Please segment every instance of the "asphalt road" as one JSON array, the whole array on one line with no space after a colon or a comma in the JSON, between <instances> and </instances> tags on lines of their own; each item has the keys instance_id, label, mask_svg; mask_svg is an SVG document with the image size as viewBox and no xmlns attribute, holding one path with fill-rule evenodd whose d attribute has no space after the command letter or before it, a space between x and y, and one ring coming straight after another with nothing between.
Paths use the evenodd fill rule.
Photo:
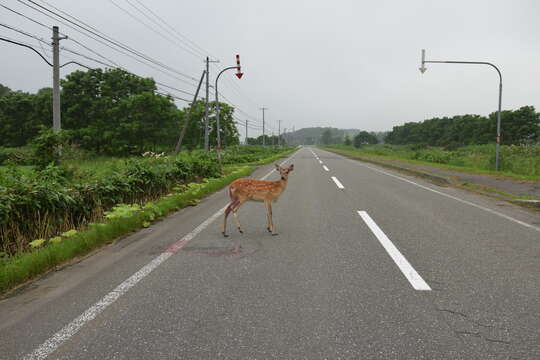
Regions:
<instances>
[{"instance_id":1,"label":"asphalt road","mask_svg":"<svg viewBox=\"0 0 540 360\"><path fill-rule=\"evenodd\" d=\"M0 302L0 359L57 359L540 359L540 215L527 210L452 188L442 188L411 177L316 149L302 148L286 162L296 165L284 194L274 206L274 222L279 236L271 236L266 230L265 207L260 203L246 203L239 212L245 234L236 232L232 215L229 219L230 238L221 237L222 216L217 212L227 204L226 191L214 194L195 207L185 209L61 271L50 274L18 294ZM273 168L269 165L257 170L252 177L261 178ZM274 171L268 179L277 179Z\"/></svg>"}]
</instances>

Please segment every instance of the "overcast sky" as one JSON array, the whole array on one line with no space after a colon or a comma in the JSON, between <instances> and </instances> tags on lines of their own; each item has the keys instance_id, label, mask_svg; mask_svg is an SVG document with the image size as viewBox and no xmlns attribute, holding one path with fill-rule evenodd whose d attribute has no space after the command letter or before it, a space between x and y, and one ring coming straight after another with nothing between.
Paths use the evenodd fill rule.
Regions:
<instances>
[{"instance_id":1,"label":"overcast sky","mask_svg":"<svg viewBox=\"0 0 540 360\"><path fill-rule=\"evenodd\" d=\"M234 65L234 54L241 54L244 77L239 81L232 71L220 77L220 86L225 96L243 111L235 113L239 121L248 118L253 126L261 126L261 106L268 107L266 118L269 127L277 132L277 121L282 120L282 128L324 126L378 131L391 130L393 126L434 117L470 113L486 115L497 108L498 76L489 66L428 64L428 70L423 76L419 71L421 49L426 48L428 60L461 60L494 62L501 69L503 76L503 109L512 109L531 104L540 110L540 0L484 1L401 1L237 0L220 1L110 0L77 1L61 0L34 1L54 11L47 3L97 28L107 35L187 75L171 77L102 45L78 32L27 7L17 0L0 0L0 4L20 12L48 26L58 25L63 33L139 75L152 77L161 82L192 93L195 89L194 79L200 77L205 52L222 61L211 69L212 83L218 68ZM36 55L24 48L0 42L0 82L14 89L32 92L52 84L50 68ZM162 33L167 33L134 9L130 3L142 9L140 2L161 17L179 33L198 46L186 52L187 45L176 38L167 40L126 14L122 8ZM51 31L0 7L0 23L7 24L49 40ZM36 40L1 27L0 36L23 41L50 55L48 48ZM70 40L62 40L62 46L94 57L98 57ZM69 61L66 56L95 67L100 65L62 50L62 62ZM62 76L78 67L68 67L62 71ZM254 129L249 136L259 134ZM191 97L174 92L178 96Z\"/></svg>"}]
</instances>

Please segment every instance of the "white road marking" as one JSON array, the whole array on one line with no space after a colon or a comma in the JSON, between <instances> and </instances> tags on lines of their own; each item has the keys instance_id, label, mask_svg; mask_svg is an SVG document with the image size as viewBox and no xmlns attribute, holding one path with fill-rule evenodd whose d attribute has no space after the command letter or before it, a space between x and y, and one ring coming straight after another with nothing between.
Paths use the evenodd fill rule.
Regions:
<instances>
[{"instance_id":1,"label":"white road marking","mask_svg":"<svg viewBox=\"0 0 540 360\"><path fill-rule=\"evenodd\" d=\"M416 271L390 240L372 219L366 211L357 211L361 217L380 242L392 259L396 264L415 290L430 291L430 287Z\"/></svg>"},{"instance_id":2,"label":"white road marking","mask_svg":"<svg viewBox=\"0 0 540 360\"><path fill-rule=\"evenodd\" d=\"M324 163L319 159L319 163L322 164Z\"/></svg>"},{"instance_id":3,"label":"white road marking","mask_svg":"<svg viewBox=\"0 0 540 360\"><path fill-rule=\"evenodd\" d=\"M535 226L519 220L512 217L491 209L457 197L444 193L423 185L417 183L407 179L387 172L352 160L348 159L349 161L353 162L358 165L366 167L373 170L406 182L414 185L426 190L436 193L440 195L457 201L477 208L506 219L521 225L540 232L540 227Z\"/></svg>"},{"instance_id":4,"label":"white road marking","mask_svg":"<svg viewBox=\"0 0 540 360\"><path fill-rule=\"evenodd\" d=\"M41 360L46 358L56 350L60 346L74 335L85 325L92 320L139 282L147 276L202 231L207 228L210 224L223 214L228 205L226 205L208 218L193 230L178 241L173 244L165 251L139 270L109 293L102 298L83 313L47 340L32 352L26 355L22 360ZM293 158L297 154L295 153L279 165L282 165ZM271 175L274 169L260 179L264 179Z\"/></svg>"},{"instance_id":5,"label":"white road marking","mask_svg":"<svg viewBox=\"0 0 540 360\"><path fill-rule=\"evenodd\" d=\"M329 170L327 166L325 165L323 165L323 169L328 172Z\"/></svg>"},{"instance_id":6,"label":"white road marking","mask_svg":"<svg viewBox=\"0 0 540 360\"><path fill-rule=\"evenodd\" d=\"M331 177L332 179L335 183L338 188L343 189L344 189L344 187L338 179L334 176Z\"/></svg>"}]
</instances>

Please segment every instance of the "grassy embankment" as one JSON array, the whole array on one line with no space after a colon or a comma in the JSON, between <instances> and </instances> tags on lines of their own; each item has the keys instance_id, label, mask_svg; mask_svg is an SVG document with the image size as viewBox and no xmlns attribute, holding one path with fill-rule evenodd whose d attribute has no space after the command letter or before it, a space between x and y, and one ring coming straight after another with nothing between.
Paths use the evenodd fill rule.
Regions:
<instances>
[{"instance_id":1,"label":"grassy embankment","mask_svg":"<svg viewBox=\"0 0 540 360\"><path fill-rule=\"evenodd\" d=\"M540 181L540 145L532 146L501 146L500 161L500 172L495 171L495 145L477 145L461 147L453 151L446 151L440 148L429 147L425 148L418 148L413 145L398 146L384 144L386 145L377 145L365 146L359 149L348 146L328 146L323 148L361 159L370 160L384 159L404 161L412 163L435 166L451 170L455 170L508 177L519 180Z\"/></svg>"},{"instance_id":2,"label":"grassy embankment","mask_svg":"<svg viewBox=\"0 0 540 360\"><path fill-rule=\"evenodd\" d=\"M213 158L200 154L181 154L175 158L143 159L100 159L77 163L77 169L64 173L55 168L39 172L26 167L19 172L13 167L0 173L0 198L6 200L0 207L0 239L2 255L0 259L0 293L5 291L114 240L120 236L149 225L153 221L185 206L196 203L198 199L220 189L237 178L249 175L254 169L248 165L272 162L294 151L294 149L264 149L252 147L246 149L236 148L224 153L223 160L225 166L221 172Z\"/></svg>"}]
</instances>

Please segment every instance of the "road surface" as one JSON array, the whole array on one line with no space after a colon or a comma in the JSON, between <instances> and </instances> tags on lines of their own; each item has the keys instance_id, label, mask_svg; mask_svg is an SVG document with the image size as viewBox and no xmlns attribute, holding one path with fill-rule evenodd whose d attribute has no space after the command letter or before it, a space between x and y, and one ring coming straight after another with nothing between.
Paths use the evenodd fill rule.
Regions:
<instances>
[{"instance_id":1,"label":"road surface","mask_svg":"<svg viewBox=\"0 0 540 360\"><path fill-rule=\"evenodd\" d=\"M274 222L279 236L271 236L266 230L265 207L260 203L246 203L239 212L245 234L240 234L229 216L230 238L221 237L222 209L228 203L225 189L203 200L198 206L187 208L114 244L76 264L37 281L22 292L0 302L0 359L417 359L540 359L540 215L499 201L450 188L444 188L372 165L355 161L314 148L301 148L285 161L295 165L285 192L274 206ZM270 164L257 170L252 177L277 179Z\"/></svg>"}]
</instances>

